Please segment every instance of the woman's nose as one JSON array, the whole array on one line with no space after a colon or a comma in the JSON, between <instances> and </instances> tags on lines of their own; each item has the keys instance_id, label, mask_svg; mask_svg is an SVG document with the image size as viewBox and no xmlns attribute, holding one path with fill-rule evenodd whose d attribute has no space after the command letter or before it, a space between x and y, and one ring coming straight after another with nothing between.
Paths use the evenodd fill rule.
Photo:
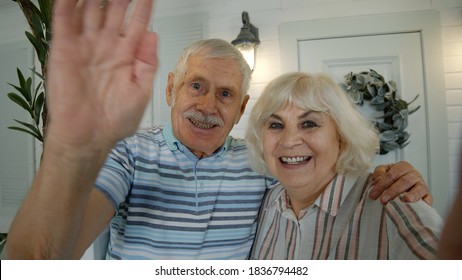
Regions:
<instances>
[{"instance_id":1,"label":"woman's nose","mask_svg":"<svg viewBox=\"0 0 462 280\"><path fill-rule=\"evenodd\" d=\"M290 148L294 146L298 145L302 143L302 132L298 129L285 128L281 136L280 143L283 147Z\"/></svg>"}]
</instances>

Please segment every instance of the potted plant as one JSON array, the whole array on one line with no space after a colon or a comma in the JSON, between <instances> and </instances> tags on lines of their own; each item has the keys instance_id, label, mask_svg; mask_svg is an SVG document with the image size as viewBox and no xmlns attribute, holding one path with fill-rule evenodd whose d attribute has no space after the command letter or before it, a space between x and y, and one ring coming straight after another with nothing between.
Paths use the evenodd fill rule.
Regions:
<instances>
[{"instance_id":1,"label":"potted plant","mask_svg":"<svg viewBox=\"0 0 462 280\"><path fill-rule=\"evenodd\" d=\"M35 50L36 56L40 64L40 73L33 68L33 71L40 80L34 88L33 83L33 77L25 77L23 73L18 69L16 69L18 78L17 84L9 84L17 91L8 93L9 99L27 111L31 117L32 123L18 120L14 120L21 126L9 126L10 129L21 131L30 134L35 137L38 141L43 142L43 136L45 131L47 118L46 93L45 81L47 66L46 64L49 51L49 43L51 39L51 19L53 0L38 0L38 7L30 0L13 0L21 9L31 30L24 32L27 38L33 46Z\"/></svg>"},{"instance_id":2,"label":"potted plant","mask_svg":"<svg viewBox=\"0 0 462 280\"><path fill-rule=\"evenodd\" d=\"M45 77L47 68L46 64L49 52L49 43L51 40L51 20L53 0L39 0L35 1L27 0L13 0L21 9L30 28L30 31L26 31L25 35L35 49L36 57L40 64L40 68L37 72L33 66L34 75L40 80L33 86L34 77L27 77L18 69L16 69L18 79L16 83L9 83L15 91L7 94L10 100L28 112L30 116L30 121L18 120L13 120L18 124L15 126L9 126L10 129L27 133L31 135L42 143L46 129L47 117ZM0 233L0 245L7 237L7 233Z\"/></svg>"},{"instance_id":3,"label":"potted plant","mask_svg":"<svg viewBox=\"0 0 462 280\"><path fill-rule=\"evenodd\" d=\"M351 72L344 76L345 81L341 84L353 102L359 106L363 106L365 102L375 109L379 113L374 122L375 126L380 134L380 149L379 154L383 155L398 148L402 149L409 144L409 139L410 135L406 130L408 123L408 116L418 110L420 106L410 110L409 105L417 99L418 95L412 100L408 102L398 97L396 82L392 80L387 82L383 76L372 69L365 71L358 73Z\"/></svg>"}]
</instances>

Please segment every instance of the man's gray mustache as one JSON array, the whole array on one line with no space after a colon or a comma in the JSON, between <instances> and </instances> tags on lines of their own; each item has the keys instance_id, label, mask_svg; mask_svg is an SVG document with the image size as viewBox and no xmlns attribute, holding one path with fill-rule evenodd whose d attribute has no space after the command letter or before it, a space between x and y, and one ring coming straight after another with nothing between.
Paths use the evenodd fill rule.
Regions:
<instances>
[{"instance_id":1,"label":"man's gray mustache","mask_svg":"<svg viewBox=\"0 0 462 280\"><path fill-rule=\"evenodd\" d=\"M183 115L184 118L187 118L192 120L196 122L202 123L208 125L214 125L222 127L224 126L224 123L222 119L214 115L207 115L199 111L193 111L189 110L191 111L186 111Z\"/></svg>"}]
</instances>

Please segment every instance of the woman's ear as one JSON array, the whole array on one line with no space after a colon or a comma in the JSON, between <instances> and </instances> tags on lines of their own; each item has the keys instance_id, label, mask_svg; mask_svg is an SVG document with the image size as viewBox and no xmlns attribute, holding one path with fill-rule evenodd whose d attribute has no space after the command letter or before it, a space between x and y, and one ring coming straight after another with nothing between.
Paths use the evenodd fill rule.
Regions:
<instances>
[{"instance_id":1,"label":"woman's ear","mask_svg":"<svg viewBox=\"0 0 462 280\"><path fill-rule=\"evenodd\" d=\"M344 151L346 147L346 143L340 134L338 132L339 144L339 155L337 156L340 156Z\"/></svg>"}]
</instances>

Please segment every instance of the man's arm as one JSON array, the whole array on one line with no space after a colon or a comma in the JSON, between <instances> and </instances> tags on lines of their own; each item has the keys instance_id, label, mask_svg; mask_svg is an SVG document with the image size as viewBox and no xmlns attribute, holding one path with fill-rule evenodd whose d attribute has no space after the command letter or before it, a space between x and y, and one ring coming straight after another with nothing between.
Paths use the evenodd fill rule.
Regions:
<instances>
[{"instance_id":1,"label":"man's arm","mask_svg":"<svg viewBox=\"0 0 462 280\"><path fill-rule=\"evenodd\" d=\"M460 188L456 199L449 213L444 225L441 237L438 251L437 255L438 259L445 259L462 260L462 194L462 189Z\"/></svg>"},{"instance_id":2,"label":"man's arm","mask_svg":"<svg viewBox=\"0 0 462 280\"><path fill-rule=\"evenodd\" d=\"M53 17L53 35L48 63L47 98L50 119L44 144L43 158L36 177L26 198L10 228L8 239L8 258L35 259L59 259L78 258L105 227L114 213L113 207L102 193L94 189L94 182L110 150L117 141L132 134L137 128L151 95L153 77L157 67L157 35L147 30L152 9L152 0L137 0L132 15L132 20L125 26L124 19L128 4L127 0L108 0L108 6L101 9L99 0L74 1L66 0L56 0Z\"/></svg>"},{"instance_id":3,"label":"man's arm","mask_svg":"<svg viewBox=\"0 0 462 280\"><path fill-rule=\"evenodd\" d=\"M372 199L380 198L380 201L384 204L399 195L405 192L404 199L408 202L414 202L423 199L427 204L432 205L433 197L428 193L428 188L422 176L412 165L405 161L397 162L399 163L378 166L374 171L373 175L374 181L374 188L370 195Z\"/></svg>"},{"instance_id":4,"label":"man's arm","mask_svg":"<svg viewBox=\"0 0 462 280\"><path fill-rule=\"evenodd\" d=\"M443 259L462 260L462 157L459 164L459 187L458 191L457 196L453 202L452 206L449 211L448 215L445 222L441 236L439 247L437 255L438 259Z\"/></svg>"}]
</instances>

